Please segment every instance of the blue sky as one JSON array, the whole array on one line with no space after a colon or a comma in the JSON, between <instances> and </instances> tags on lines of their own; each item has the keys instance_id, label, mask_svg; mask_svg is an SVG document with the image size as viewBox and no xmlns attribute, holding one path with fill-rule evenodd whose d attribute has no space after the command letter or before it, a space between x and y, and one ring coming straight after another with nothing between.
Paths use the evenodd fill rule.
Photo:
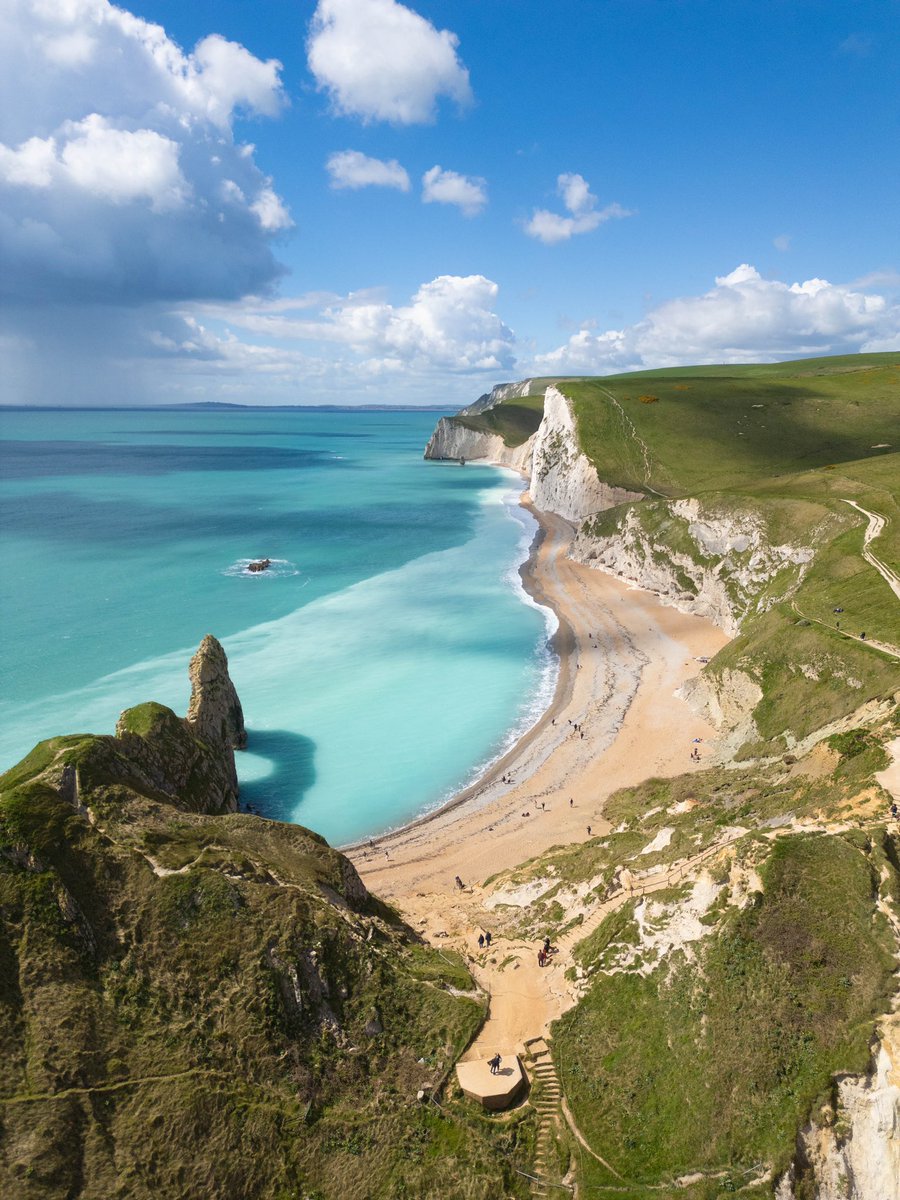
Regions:
<instances>
[{"instance_id":1,"label":"blue sky","mask_svg":"<svg viewBox=\"0 0 900 1200\"><path fill-rule=\"evenodd\" d=\"M0 103L0 249L3 253L3 403L131 403L227 400L245 403L466 402L497 381L534 374L600 373L678 363L760 360L900 347L899 155L900 0L841 2L654 0L459 0L451 4L378 0L140 1L123 10L100 0L6 0L0 20L4 57Z\"/></svg>"}]
</instances>

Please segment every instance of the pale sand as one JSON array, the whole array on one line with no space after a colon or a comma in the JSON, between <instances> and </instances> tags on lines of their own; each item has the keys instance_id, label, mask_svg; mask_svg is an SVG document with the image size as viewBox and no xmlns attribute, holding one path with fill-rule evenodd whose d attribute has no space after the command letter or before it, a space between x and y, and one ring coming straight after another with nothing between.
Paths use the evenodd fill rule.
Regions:
<instances>
[{"instance_id":1,"label":"pale sand","mask_svg":"<svg viewBox=\"0 0 900 1200\"><path fill-rule=\"evenodd\" d=\"M602 816L604 800L615 790L655 775L676 775L697 767L691 761L692 738L713 739L714 731L673 692L702 668L696 658L715 654L729 639L710 622L661 605L655 597L565 557L573 532L569 524L549 514L535 513L546 533L523 576L527 588L540 602L550 604L559 616L560 677L553 703L544 716L488 774L444 809L414 824L348 851L370 890L394 903L428 937L445 930L453 941L470 931L478 912L475 894L459 891L453 880L458 874L468 887L559 844L586 839L589 824L595 837L610 828ZM502 776L511 774L513 783L502 783Z\"/></svg>"}]
</instances>

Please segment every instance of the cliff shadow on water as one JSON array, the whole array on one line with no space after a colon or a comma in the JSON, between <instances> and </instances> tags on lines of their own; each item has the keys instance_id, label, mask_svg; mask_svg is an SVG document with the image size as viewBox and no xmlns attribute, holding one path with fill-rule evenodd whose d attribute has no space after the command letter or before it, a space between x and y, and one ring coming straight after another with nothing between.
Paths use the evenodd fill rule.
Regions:
<instances>
[{"instance_id":1,"label":"cliff shadow on water","mask_svg":"<svg viewBox=\"0 0 900 1200\"><path fill-rule=\"evenodd\" d=\"M315 765L316 744L312 739L288 730L257 730L249 729L248 753L272 763L272 771L263 777L241 782L241 801L269 818L293 823L296 808L316 782L317 776Z\"/></svg>"}]
</instances>

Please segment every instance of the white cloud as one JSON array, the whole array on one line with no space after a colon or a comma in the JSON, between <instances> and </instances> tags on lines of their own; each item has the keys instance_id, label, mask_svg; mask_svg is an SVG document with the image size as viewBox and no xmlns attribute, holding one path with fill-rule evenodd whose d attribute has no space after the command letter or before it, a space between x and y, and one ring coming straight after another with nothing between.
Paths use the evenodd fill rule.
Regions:
<instances>
[{"instance_id":1,"label":"white cloud","mask_svg":"<svg viewBox=\"0 0 900 1200\"><path fill-rule=\"evenodd\" d=\"M69 122L62 128L60 137L30 138L15 150L0 143L0 182L13 186L40 188L69 185L112 203L121 203L138 199L148 199L154 209L161 210L178 206L185 200L188 189L179 167L179 144L149 128L131 131L116 129L104 118L94 113L79 122Z\"/></svg>"},{"instance_id":2,"label":"white cloud","mask_svg":"<svg viewBox=\"0 0 900 1200\"><path fill-rule=\"evenodd\" d=\"M392 188L405 192L410 191L410 181L407 171L395 160L385 161L370 157L358 151L348 150L333 153L327 161L326 166L331 178L330 185L333 189L358 189L370 186L376 186Z\"/></svg>"},{"instance_id":3,"label":"white cloud","mask_svg":"<svg viewBox=\"0 0 900 1200\"><path fill-rule=\"evenodd\" d=\"M423 187L422 200L426 203L434 202L455 205L467 216L477 215L487 203L486 181L480 178L465 176L436 165L425 173L422 180Z\"/></svg>"},{"instance_id":4,"label":"white cloud","mask_svg":"<svg viewBox=\"0 0 900 1200\"><path fill-rule=\"evenodd\" d=\"M527 234L547 244L553 244L570 239L574 235L590 232L610 219L627 217L633 214L617 203L612 203L601 209L597 208L597 197L592 194L586 180L579 173L562 173L557 178L557 191L569 216L565 216L545 209L536 209L524 228Z\"/></svg>"},{"instance_id":5,"label":"white cloud","mask_svg":"<svg viewBox=\"0 0 900 1200\"><path fill-rule=\"evenodd\" d=\"M120 307L72 306L66 328L51 321L32 347L25 329L15 328L0 343L10 369L0 375L0 399L21 402L51 398L60 403L94 403L215 399L259 403L391 401L401 403L446 402L463 404L498 379L516 375L516 337L497 313L498 286L483 276L441 276L421 285L406 303L394 304L379 290L340 295L321 293L275 298L258 297L178 306L146 305L136 312ZM107 355L102 373L96 368L104 349Z\"/></svg>"},{"instance_id":6,"label":"white cloud","mask_svg":"<svg viewBox=\"0 0 900 1200\"><path fill-rule=\"evenodd\" d=\"M778 251L787 252L791 247L791 237L787 234L783 234L776 236L773 240L773 244Z\"/></svg>"},{"instance_id":7,"label":"white cloud","mask_svg":"<svg viewBox=\"0 0 900 1200\"><path fill-rule=\"evenodd\" d=\"M458 37L450 31L437 29L419 14L394 0L320 0L313 17L307 48L309 66L320 88L328 92L337 111L367 121L377 120L400 124L428 123L434 119L438 97L445 96L462 105L471 100L468 72L457 56Z\"/></svg>"},{"instance_id":8,"label":"white cloud","mask_svg":"<svg viewBox=\"0 0 900 1200\"><path fill-rule=\"evenodd\" d=\"M263 188L257 194L256 198L250 206L250 210L255 214L262 228L268 232L277 232L288 228L293 224L287 209L281 199L272 188L270 179Z\"/></svg>"},{"instance_id":9,"label":"white cloud","mask_svg":"<svg viewBox=\"0 0 900 1200\"><path fill-rule=\"evenodd\" d=\"M253 147L234 143L231 123L237 111L273 116L284 104L277 61L257 59L246 49L215 34L201 40L188 55L161 28L103 0L7 0L0 11L0 63L8 98L0 112L0 254L5 264L0 291L12 300L135 304L162 298L227 297L266 290L282 274L269 246L271 236L290 225L290 217L271 184L254 163Z\"/></svg>"},{"instance_id":10,"label":"white cloud","mask_svg":"<svg viewBox=\"0 0 900 1200\"><path fill-rule=\"evenodd\" d=\"M542 370L591 373L716 362L775 361L781 359L889 348L900 333L900 306L890 303L886 297L816 278L793 284L763 279L752 265L742 264L733 271L716 279L714 288L700 296L678 298L656 307L645 319L627 328L595 334L584 328L562 346L535 359L535 367Z\"/></svg>"},{"instance_id":11,"label":"white cloud","mask_svg":"<svg viewBox=\"0 0 900 1200\"><path fill-rule=\"evenodd\" d=\"M495 311L499 285L480 275L462 277L444 275L422 285L406 305L395 306L376 293L356 293L343 297L288 300L259 304L251 302L204 311L226 321L230 328L240 328L255 335L287 342L299 341L340 345L365 360L367 370L393 363L395 369L465 373L513 368L515 361L515 336ZM310 315L309 307L318 307L318 311Z\"/></svg>"}]
</instances>

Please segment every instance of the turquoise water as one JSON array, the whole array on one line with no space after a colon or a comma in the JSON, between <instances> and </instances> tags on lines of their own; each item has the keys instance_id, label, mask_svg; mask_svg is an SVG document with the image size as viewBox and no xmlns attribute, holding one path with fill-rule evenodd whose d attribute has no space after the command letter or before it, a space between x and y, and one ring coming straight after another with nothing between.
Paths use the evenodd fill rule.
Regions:
<instances>
[{"instance_id":1,"label":"turquoise water","mask_svg":"<svg viewBox=\"0 0 900 1200\"><path fill-rule=\"evenodd\" d=\"M237 758L243 798L271 816L308 825L337 845L402 824L451 796L501 753L547 704L556 673L546 640L554 619L525 596L517 572L534 534L534 520L515 503L521 484L510 471L423 462L421 455L436 413L312 413L276 411L4 411L0 417L1 668L0 767L12 765L42 737L69 732L111 732L121 708L152 698L186 711L188 658L207 631L223 640L245 712L251 747ZM245 563L264 554L275 560L272 573L249 575Z\"/></svg>"}]
</instances>

